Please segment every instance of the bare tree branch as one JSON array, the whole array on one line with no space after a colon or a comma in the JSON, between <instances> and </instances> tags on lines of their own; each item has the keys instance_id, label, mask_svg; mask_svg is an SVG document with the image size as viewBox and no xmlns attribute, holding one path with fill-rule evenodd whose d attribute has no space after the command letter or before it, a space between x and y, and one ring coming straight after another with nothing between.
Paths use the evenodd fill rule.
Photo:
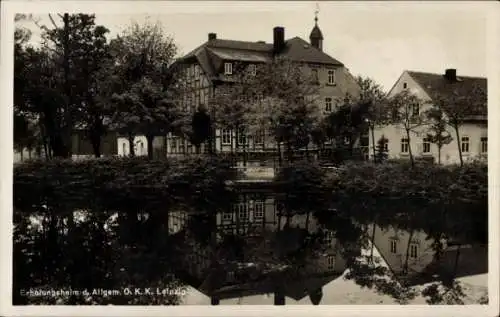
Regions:
<instances>
[{"instance_id":1,"label":"bare tree branch","mask_svg":"<svg viewBox=\"0 0 500 317\"><path fill-rule=\"evenodd\" d=\"M55 29L56 28L57 30L58 27L51 15L52 14L48 14L49 18L52 23Z\"/></svg>"}]
</instances>

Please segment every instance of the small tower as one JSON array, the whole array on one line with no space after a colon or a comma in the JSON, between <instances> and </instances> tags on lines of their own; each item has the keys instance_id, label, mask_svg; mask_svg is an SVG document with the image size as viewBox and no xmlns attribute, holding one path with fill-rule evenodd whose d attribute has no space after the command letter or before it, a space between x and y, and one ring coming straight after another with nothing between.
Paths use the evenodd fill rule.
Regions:
<instances>
[{"instance_id":1,"label":"small tower","mask_svg":"<svg viewBox=\"0 0 500 317\"><path fill-rule=\"evenodd\" d=\"M320 50L322 51L323 47L323 39L324 39L321 31L318 25L318 21L319 7L320 6L316 5L315 18L315 25L312 30L310 34L310 42L311 46L315 47Z\"/></svg>"}]
</instances>

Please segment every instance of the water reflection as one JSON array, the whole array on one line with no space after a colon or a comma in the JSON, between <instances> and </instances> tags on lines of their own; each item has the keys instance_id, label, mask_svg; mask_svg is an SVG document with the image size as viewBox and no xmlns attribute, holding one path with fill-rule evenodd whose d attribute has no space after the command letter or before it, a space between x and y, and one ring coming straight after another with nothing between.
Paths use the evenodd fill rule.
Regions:
<instances>
[{"instance_id":1,"label":"water reflection","mask_svg":"<svg viewBox=\"0 0 500 317\"><path fill-rule=\"evenodd\" d=\"M440 273L435 257L434 241L423 232L411 232L357 223L348 217L350 210L346 208L340 212L321 205L314 195L303 191L298 194L269 180L253 179L251 182L234 182L227 191L220 190L222 198L215 204L198 193L188 192L179 202L169 199L154 201L141 193L127 198L127 204L118 204L128 193L121 191L114 192L117 196L97 201L84 201L80 210L66 210L56 203L52 206L26 206L18 203L20 210L14 210L14 303L19 304L236 304L349 304L349 302L335 302L331 292L350 294L361 289L352 281L343 281L347 275L356 276L359 285L382 289L384 293L396 297L404 292L401 286L385 279L388 273L399 275L408 256L409 274L424 273L428 278ZM19 297L19 290L29 288L63 288L69 285L75 289L119 289L139 287L166 288L172 291L168 297L137 297L115 296L111 298L96 296L51 299ZM487 262L486 250L482 253L473 248L452 246L449 242L440 263L446 263L456 276L487 272L487 265L477 266L480 261ZM357 262L363 248L368 248L368 236L379 249L374 252L389 265L383 270ZM155 191L143 189L148 195L160 195Z\"/></svg>"},{"instance_id":2,"label":"water reflection","mask_svg":"<svg viewBox=\"0 0 500 317\"><path fill-rule=\"evenodd\" d=\"M259 295L272 296L274 305L285 305L285 297L298 301L309 296L311 303L316 305L321 303L323 286L340 277L346 269L345 254L350 254L335 236L335 232L328 230L321 225L313 215L313 209L306 214L288 215L280 208L280 201L276 193L264 190L265 184L249 186L245 190L240 187L236 198L229 208L220 210L213 214L184 211L177 211L170 214L169 221L169 231L176 239L175 245L176 271L182 280L206 296L210 297L213 305L219 304L221 300L239 299Z\"/></svg>"}]
</instances>

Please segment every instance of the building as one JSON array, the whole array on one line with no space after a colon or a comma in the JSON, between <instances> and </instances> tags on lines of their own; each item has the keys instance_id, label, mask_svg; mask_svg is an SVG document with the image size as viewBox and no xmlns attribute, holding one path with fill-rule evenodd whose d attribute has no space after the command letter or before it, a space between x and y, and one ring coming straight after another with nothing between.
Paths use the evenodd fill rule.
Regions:
<instances>
[{"instance_id":1,"label":"building","mask_svg":"<svg viewBox=\"0 0 500 317\"><path fill-rule=\"evenodd\" d=\"M262 41L250 42L234 40L218 39L216 33L209 33L207 41L176 61L175 65L182 69L182 82L185 86L182 98L182 106L186 109L193 111L201 105L208 106L210 98L214 97L222 87L231 83L237 75L238 69L235 65L244 65L250 69L254 69L257 65L270 62L277 56L285 57L300 66L305 73L314 75L322 85L319 97L325 114L334 111L337 104L343 100L346 94L356 95L359 90L357 83L344 64L324 52L323 47L324 37L318 25L318 20L316 16L314 26L310 34L309 42L299 37L295 37L285 40L285 28L276 26L273 30L273 43L267 43ZM236 141L236 131L222 128L215 131L215 140L213 144L216 152L236 152L244 146L246 152L257 152L276 151L274 142L259 135L248 135L240 132ZM194 153L195 149L185 138L169 134L164 141L162 137L155 138L154 147L166 147L166 156L173 156ZM118 155L128 155L128 139L120 137L118 141ZM147 144L143 136L136 136L134 143L139 144L145 152L138 151L140 155L147 152Z\"/></svg>"},{"instance_id":2,"label":"building","mask_svg":"<svg viewBox=\"0 0 500 317\"><path fill-rule=\"evenodd\" d=\"M406 89L423 101L420 105L412 109L415 115L421 115L430 107L437 96L446 96L456 92L458 97L469 95L474 86L487 91L487 82L486 78L458 76L455 69L447 69L445 73L438 74L410 71L404 71L387 95L391 98ZM487 106L483 111L467 117L464 123L459 130L460 140L457 140L455 130L448 126L448 132L453 140L441 148L441 164L453 164L460 163L457 141L459 142L464 161L480 158L486 158L488 150L487 135ZM410 145L405 131L401 125L393 124L374 128L374 141L371 136L369 140L371 149L377 146L377 142L383 135L387 140L386 149L390 158L409 158L409 145L414 157L430 159L438 162L438 148L436 144L432 144L427 137L428 125L423 125L415 129L415 133L410 136ZM483 100L476 100L486 105L486 93Z\"/></svg>"}]
</instances>

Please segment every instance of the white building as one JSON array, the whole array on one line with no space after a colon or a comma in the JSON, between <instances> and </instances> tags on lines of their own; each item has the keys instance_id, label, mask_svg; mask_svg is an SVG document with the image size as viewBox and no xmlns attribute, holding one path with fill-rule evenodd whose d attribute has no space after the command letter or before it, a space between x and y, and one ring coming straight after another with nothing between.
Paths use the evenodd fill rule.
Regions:
<instances>
[{"instance_id":1,"label":"white building","mask_svg":"<svg viewBox=\"0 0 500 317\"><path fill-rule=\"evenodd\" d=\"M387 96L392 97L403 91L407 90L422 100L422 105L413 109L417 114L421 114L429 108L437 95L444 95L454 91L459 96L468 94L474 86L487 90L487 78L456 76L456 69L447 69L445 74L438 74L410 71L404 71ZM459 129L460 140L457 139L454 129L448 126L448 132L453 139L449 144L443 146L441 150L441 164L455 164L460 163L457 140L459 141L464 161L480 158L486 158L488 150L487 139L487 115L486 111L470 117L466 121ZM426 137L428 130L428 126L424 125L416 129L410 136L410 145L402 125L393 124L374 128L374 137L375 145L370 135L370 153L377 142L383 135L388 141L386 147L389 158L409 158L409 144L414 157L427 158L433 157L434 161L438 162L438 148L436 144L430 143ZM480 100L486 104L486 100Z\"/></svg>"}]
</instances>

